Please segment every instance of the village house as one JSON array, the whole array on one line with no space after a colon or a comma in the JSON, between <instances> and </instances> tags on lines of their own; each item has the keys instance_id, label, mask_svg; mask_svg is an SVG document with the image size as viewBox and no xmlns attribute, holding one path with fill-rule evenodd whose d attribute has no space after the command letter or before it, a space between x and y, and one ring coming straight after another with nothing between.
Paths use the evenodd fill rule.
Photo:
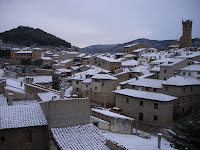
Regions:
<instances>
[{"instance_id":1,"label":"village house","mask_svg":"<svg viewBox=\"0 0 200 150\"><path fill-rule=\"evenodd\" d=\"M137 119L140 122L147 123L151 123L153 124L161 127L165 127L169 125L173 122L173 103L177 98L178 97L171 96L164 94L159 93L142 91L138 90L130 89L123 89L119 90L113 91L115 93L116 107L122 108L121 109L124 115Z\"/></svg>"},{"instance_id":2,"label":"village house","mask_svg":"<svg viewBox=\"0 0 200 150\"><path fill-rule=\"evenodd\" d=\"M3 150L11 150L16 149L14 150L28 149L47 150L48 148L48 136L47 125L48 125L47 121L39 104L35 103L31 105L14 105L10 103L6 106L7 102L6 98L3 99L2 93L0 96L1 105L0 114L0 138L1 136L0 145L0 149ZM4 106L3 104L2 106L2 101L4 101L5 100ZM10 99L9 102L11 101Z\"/></svg>"},{"instance_id":3,"label":"village house","mask_svg":"<svg viewBox=\"0 0 200 150\"><path fill-rule=\"evenodd\" d=\"M134 44L125 46L123 48L123 53L133 54L132 53L134 49L135 50L141 48L149 48L149 47L143 44L139 43L138 44Z\"/></svg>"},{"instance_id":4,"label":"village house","mask_svg":"<svg viewBox=\"0 0 200 150\"><path fill-rule=\"evenodd\" d=\"M174 76L172 77L165 81L167 82L162 83L163 87L162 89L163 89L162 93L178 97L178 99L174 101L174 119L178 119L183 117L189 112L191 112L196 109L199 109L200 101L199 102L200 96L199 90L200 88L200 81L197 79L192 78L190 77Z\"/></svg>"},{"instance_id":5,"label":"village house","mask_svg":"<svg viewBox=\"0 0 200 150\"><path fill-rule=\"evenodd\" d=\"M91 57L89 60L83 62L83 65L89 65L89 64L97 66L110 71L113 72L116 70L121 68L121 61L116 59L105 56L99 55Z\"/></svg>"},{"instance_id":6,"label":"village house","mask_svg":"<svg viewBox=\"0 0 200 150\"><path fill-rule=\"evenodd\" d=\"M54 69L67 68L69 69L69 67L70 69L73 64L73 60L71 59L67 59L65 60L64 60L56 64L53 64L52 67Z\"/></svg>"},{"instance_id":7,"label":"village house","mask_svg":"<svg viewBox=\"0 0 200 150\"><path fill-rule=\"evenodd\" d=\"M74 58L78 55L80 54L77 52L61 51L59 56L58 59L59 62L63 61L67 59L71 59L74 60Z\"/></svg>"},{"instance_id":8,"label":"village house","mask_svg":"<svg viewBox=\"0 0 200 150\"><path fill-rule=\"evenodd\" d=\"M17 48L13 48L12 50L11 48L11 59L29 59L27 58L34 59L40 59L42 55L42 49L38 48L33 48L30 50L22 50Z\"/></svg>"},{"instance_id":9,"label":"village house","mask_svg":"<svg viewBox=\"0 0 200 150\"><path fill-rule=\"evenodd\" d=\"M184 67L191 65L193 63L189 60L185 59L177 59L171 58L169 61L164 63L160 65L160 75L159 79L162 80L166 80L175 75L175 74L179 74L179 70Z\"/></svg>"},{"instance_id":10,"label":"village house","mask_svg":"<svg viewBox=\"0 0 200 150\"><path fill-rule=\"evenodd\" d=\"M181 69L180 68L180 72L179 75L185 77L192 77L196 79L200 79L200 64L192 64L194 65L190 65L185 67Z\"/></svg>"}]
</instances>

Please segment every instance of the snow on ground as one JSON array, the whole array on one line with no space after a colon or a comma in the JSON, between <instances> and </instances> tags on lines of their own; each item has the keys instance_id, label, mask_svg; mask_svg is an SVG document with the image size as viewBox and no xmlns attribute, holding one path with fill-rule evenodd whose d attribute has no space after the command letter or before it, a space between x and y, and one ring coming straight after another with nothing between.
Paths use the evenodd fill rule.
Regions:
<instances>
[{"instance_id":1,"label":"snow on ground","mask_svg":"<svg viewBox=\"0 0 200 150\"><path fill-rule=\"evenodd\" d=\"M69 97L71 94L72 90L72 86L70 86L70 87L66 89L65 94L65 96Z\"/></svg>"},{"instance_id":2,"label":"snow on ground","mask_svg":"<svg viewBox=\"0 0 200 150\"><path fill-rule=\"evenodd\" d=\"M138 136L129 134L124 134L116 133L108 132L110 131L101 130L103 135L107 138L106 139L117 142L120 145L122 145L129 150L176 150L174 148L170 147L170 142L163 138L161 140L161 147L160 149L156 146L158 146L158 137L154 136L151 136L151 138L142 138Z\"/></svg>"},{"instance_id":3,"label":"snow on ground","mask_svg":"<svg viewBox=\"0 0 200 150\"><path fill-rule=\"evenodd\" d=\"M4 78L3 77L3 69L0 69L0 79Z\"/></svg>"}]
</instances>

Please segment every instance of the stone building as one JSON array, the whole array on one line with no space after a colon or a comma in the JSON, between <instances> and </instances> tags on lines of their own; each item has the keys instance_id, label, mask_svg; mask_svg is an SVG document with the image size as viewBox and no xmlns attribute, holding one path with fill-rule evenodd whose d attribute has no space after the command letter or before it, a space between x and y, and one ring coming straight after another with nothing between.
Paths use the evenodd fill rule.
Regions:
<instances>
[{"instance_id":1,"label":"stone building","mask_svg":"<svg viewBox=\"0 0 200 150\"><path fill-rule=\"evenodd\" d=\"M1 136L0 145L0 149L3 150L17 150L28 149L47 150L48 148L48 140L47 121L45 117L39 104L35 104L31 105L19 105L7 106L1 107L0 112L0 138Z\"/></svg>"},{"instance_id":2,"label":"stone building","mask_svg":"<svg viewBox=\"0 0 200 150\"><path fill-rule=\"evenodd\" d=\"M97 56L92 57L88 60L83 62L83 65L89 65L89 64L97 66L110 71L113 72L116 70L121 68L121 61L116 59L105 56L99 55Z\"/></svg>"},{"instance_id":3,"label":"stone building","mask_svg":"<svg viewBox=\"0 0 200 150\"><path fill-rule=\"evenodd\" d=\"M180 72L179 75L185 77L192 77L196 79L200 79L200 65L198 64L192 64L194 65L190 65L185 67L181 69L180 68Z\"/></svg>"},{"instance_id":4,"label":"stone building","mask_svg":"<svg viewBox=\"0 0 200 150\"><path fill-rule=\"evenodd\" d=\"M126 46L123 47L123 53L133 54L132 53L132 51L140 48L149 48L149 47L143 44L137 43L139 44L134 44Z\"/></svg>"},{"instance_id":5,"label":"stone building","mask_svg":"<svg viewBox=\"0 0 200 150\"><path fill-rule=\"evenodd\" d=\"M115 93L116 107L117 107L121 108L122 112L127 116L134 118L140 121L141 122L147 123L151 123L161 127L165 127L172 123L173 121L173 103L177 98L178 97L171 96L164 94L159 93L142 91L130 89L120 89L122 90L117 90L113 92Z\"/></svg>"},{"instance_id":6,"label":"stone building","mask_svg":"<svg viewBox=\"0 0 200 150\"><path fill-rule=\"evenodd\" d=\"M192 21L188 20L184 21L182 21L182 25L183 33L180 39L180 47L191 47L192 45L191 34L192 36Z\"/></svg>"},{"instance_id":7,"label":"stone building","mask_svg":"<svg viewBox=\"0 0 200 150\"><path fill-rule=\"evenodd\" d=\"M191 65L193 63L189 60L185 59L175 59L171 58L170 60L160 65L160 75L159 79L162 80L166 80L173 76L177 74L179 74L180 69L187 66Z\"/></svg>"},{"instance_id":8,"label":"stone building","mask_svg":"<svg viewBox=\"0 0 200 150\"><path fill-rule=\"evenodd\" d=\"M170 78L165 82L163 84L162 93L178 97L178 99L174 101L174 110L173 108L174 114L174 119L178 119L183 117L189 112L191 112L196 109L199 109L200 103L200 92L199 94L200 86L200 81L197 79L196 79L189 77L188 78L179 76L174 76Z\"/></svg>"},{"instance_id":9,"label":"stone building","mask_svg":"<svg viewBox=\"0 0 200 150\"><path fill-rule=\"evenodd\" d=\"M30 58L31 59L40 59L42 54L42 49L38 48L34 48L31 50L21 50L17 48L13 48L12 50L11 48L11 59L26 59Z\"/></svg>"}]
</instances>

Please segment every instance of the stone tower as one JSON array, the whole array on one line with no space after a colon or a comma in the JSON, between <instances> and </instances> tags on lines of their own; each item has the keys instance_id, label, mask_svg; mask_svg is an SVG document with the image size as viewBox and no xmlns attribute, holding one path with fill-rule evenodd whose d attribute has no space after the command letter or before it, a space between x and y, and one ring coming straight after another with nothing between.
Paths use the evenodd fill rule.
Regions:
<instances>
[{"instance_id":1,"label":"stone tower","mask_svg":"<svg viewBox=\"0 0 200 150\"><path fill-rule=\"evenodd\" d=\"M188 20L184 21L182 21L183 34L181 38L180 39L180 47L191 47L192 45L191 35L192 29L192 21Z\"/></svg>"}]
</instances>

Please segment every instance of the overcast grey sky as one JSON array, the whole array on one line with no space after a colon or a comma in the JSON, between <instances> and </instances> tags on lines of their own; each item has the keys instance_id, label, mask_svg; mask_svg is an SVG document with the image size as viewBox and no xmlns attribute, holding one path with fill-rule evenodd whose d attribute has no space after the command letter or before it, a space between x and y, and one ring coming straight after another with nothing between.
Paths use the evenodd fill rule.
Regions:
<instances>
[{"instance_id":1,"label":"overcast grey sky","mask_svg":"<svg viewBox=\"0 0 200 150\"><path fill-rule=\"evenodd\" d=\"M0 0L0 32L3 32L19 26L19 25L28 26L35 28L39 28L43 30L59 37L71 43L76 46L83 47L96 44L112 44L128 42L140 38L147 38L156 40L179 39L182 34L182 19L192 19L193 23L192 34L192 38L200 37L200 0Z\"/></svg>"}]
</instances>

